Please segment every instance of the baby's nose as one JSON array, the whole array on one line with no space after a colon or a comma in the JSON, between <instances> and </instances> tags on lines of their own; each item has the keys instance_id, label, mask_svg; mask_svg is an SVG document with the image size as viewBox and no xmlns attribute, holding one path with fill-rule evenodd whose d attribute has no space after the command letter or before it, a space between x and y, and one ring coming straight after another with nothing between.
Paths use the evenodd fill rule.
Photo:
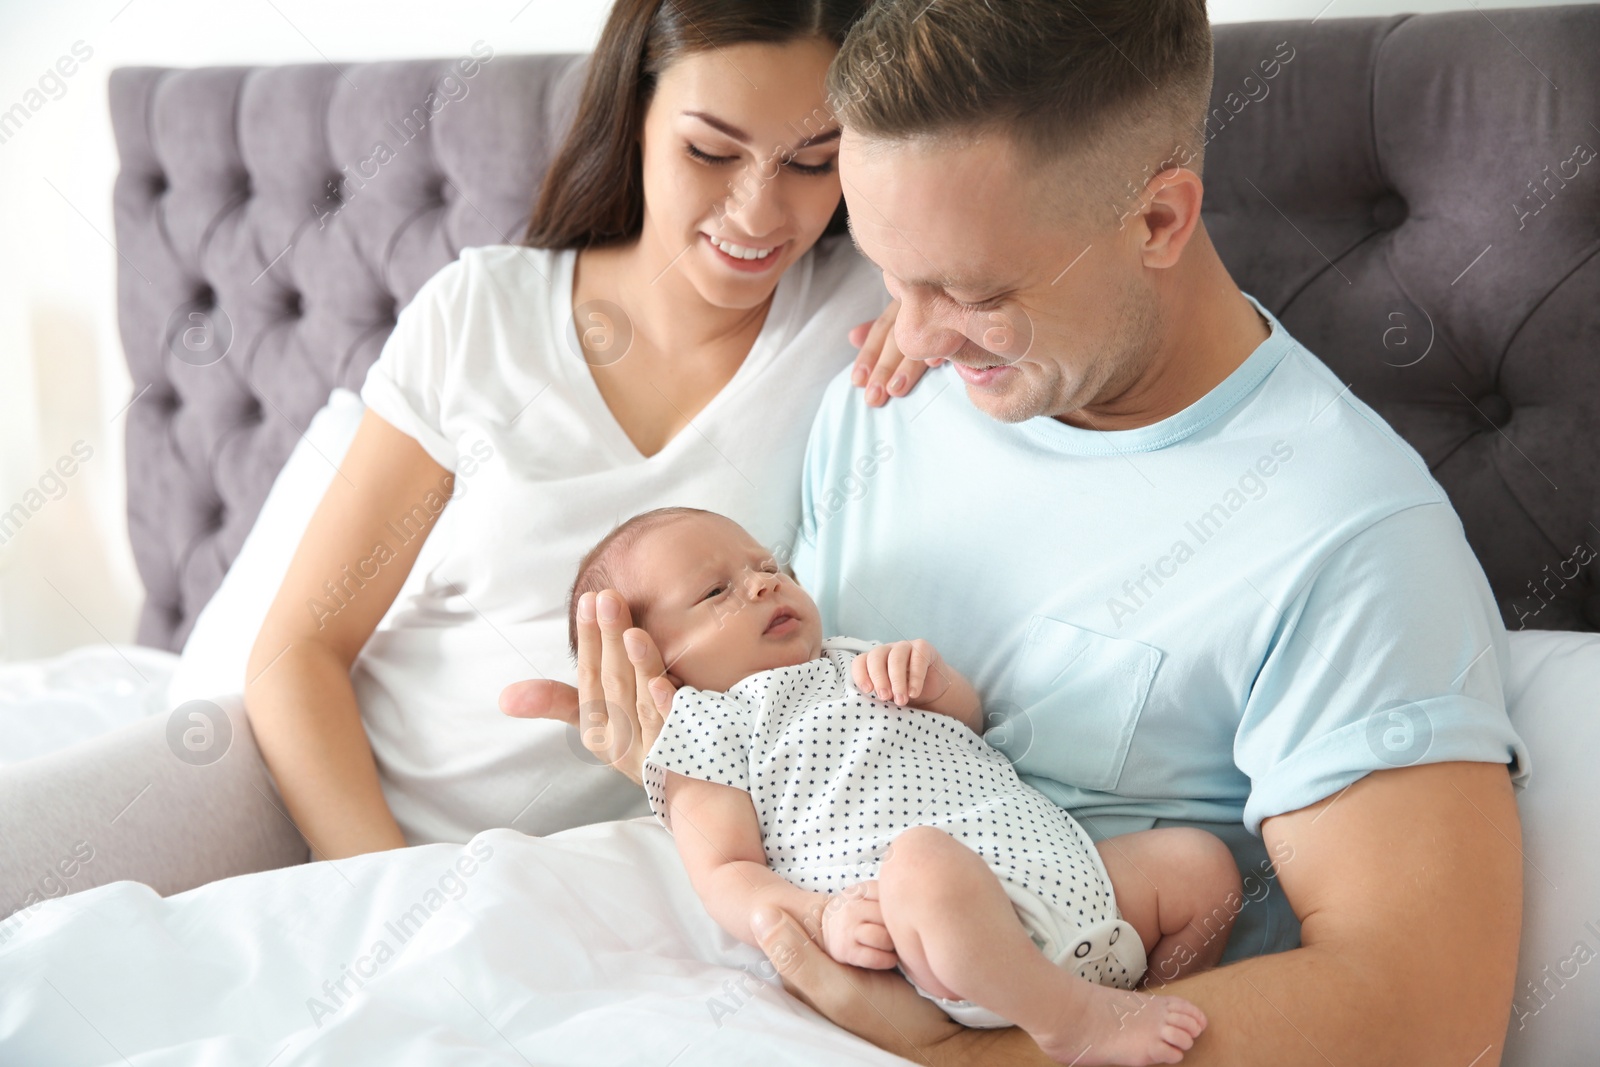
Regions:
<instances>
[{"instance_id":1,"label":"baby's nose","mask_svg":"<svg viewBox=\"0 0 1600 1067\"><path fill-rule=\"evenodd\" d=\"M758 596L776 585L778 578L776 574L763 570L756 569L748 572L748 576L746 580L746 587L750 596Z\"/></svg>"}]
</instances>

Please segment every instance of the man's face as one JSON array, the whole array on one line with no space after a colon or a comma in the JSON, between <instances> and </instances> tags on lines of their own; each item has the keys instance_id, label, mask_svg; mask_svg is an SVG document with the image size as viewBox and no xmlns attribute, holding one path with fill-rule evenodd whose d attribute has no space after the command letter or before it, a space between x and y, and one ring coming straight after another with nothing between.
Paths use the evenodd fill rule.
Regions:
<instances>
[{"instance_id":1,"label":"man's face","mask_svg":"<svg viewBox=\"0 0 1600 1067\"><path fill-rule=\"evenodd\" d=\"M886 287L902 302L894 333L901 350L913 358L950 358L976 407L1002 422L1017 422L1040 415L1065 416L1126 386L1152 357L1159 320L1155 300L1138 255L1134 226L1118 227L1115 205L1061 203L1075 195L1072 177L1024 161L1009 138L994 134L964 143L926 140L903 142L872 141L846 128L841 141L840 167L853 235L860 249L883 270Z\"/></svg>"},{"instance_id":2,"label":"man's face","mask_svg":"<svg viewBox=\"0 0 1600 1067\"><path fill-rule=\"evenodd\" d=\"M685 516L653 529L631 550L627 564L636 623L655 639L671 682L721 692L758 671L807 662L822 656L820 614L812 598L778 565L772 555L737 524L719 516Z\"/></svg>"}]
</instances>

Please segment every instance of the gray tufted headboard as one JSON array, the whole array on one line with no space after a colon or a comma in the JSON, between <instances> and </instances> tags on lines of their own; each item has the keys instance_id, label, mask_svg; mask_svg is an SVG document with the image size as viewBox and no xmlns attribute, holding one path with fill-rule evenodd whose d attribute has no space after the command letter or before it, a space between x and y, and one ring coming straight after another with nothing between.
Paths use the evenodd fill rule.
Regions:
<instances>
[{"instance_id":1,"label":"gray tufted headboard","mask_svg":"<svg viewBox=\"0 0 1600 1067\"><path fill-rule=\"evenodd\" d=\"M1217 26L1216 75L1205 172L1207 227L1234 277L1415 445L1450 494L1512 627L1600 629L1600 157L1599 5L1358 19ZM298 435L335 385L358 388L402 305L464 246L519 241L537 185L576 101L582 57L504 55L464 68L457 60L185 70L123 67L111 75L111 114L122 165L115 191L121 333L138 399L128 411L129 535L148 594L137 635L142 643L176 650L237 552Z\"/></svg>"}]
</instances>

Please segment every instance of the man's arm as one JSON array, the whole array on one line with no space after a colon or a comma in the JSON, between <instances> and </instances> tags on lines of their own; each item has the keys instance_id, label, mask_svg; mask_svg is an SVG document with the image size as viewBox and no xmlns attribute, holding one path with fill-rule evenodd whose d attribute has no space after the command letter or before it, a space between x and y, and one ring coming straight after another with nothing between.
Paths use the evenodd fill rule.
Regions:
<instances>
[{"instance_id":1,"label":"man's arm","mask_svg":"<svg viewBox=\"0 0 1600 1067\"><path fill-rule=\"evenodd\" d=\"M1162 993L1186 997L1206 1011L1210 1024L1183 1062L1193 1067L1304 1064L1494 1067L1501 1059L1513 995L1522 915L1521 828L1505 764L1446 762L1371 772L1334 796L1263 822L1263 837L1277 863L1279 882L1302 924L1302 948L1237 963L1163 986ZM894 1053L927 1064L1045 1065L1051 1062L1021 1030L966 1031L914 1003L915 993L893 972L867 972L833 963L791 923L779 922L757 934L791 992L844 1027Z\"/></svg>"}]
</instances>

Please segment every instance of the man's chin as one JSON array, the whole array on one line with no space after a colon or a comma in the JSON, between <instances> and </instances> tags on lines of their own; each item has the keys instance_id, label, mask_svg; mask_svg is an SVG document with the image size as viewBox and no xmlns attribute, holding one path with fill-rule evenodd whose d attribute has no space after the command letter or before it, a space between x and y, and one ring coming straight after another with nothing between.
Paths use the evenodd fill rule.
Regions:
<instances>
[{"instance_id":1,"label":"man's chin","mask_svg":"<svg viewBox=\"0 0 1600 1067\"><path fill-rule=\"evenodd\" d=\"M1019 423L1042 414L1029 390L1018 388L1010 388L1000 391L991 390L968 384L965 388L970 401L978 410L996 421L1009 424Z\"/></svg>"}]
</instances>

